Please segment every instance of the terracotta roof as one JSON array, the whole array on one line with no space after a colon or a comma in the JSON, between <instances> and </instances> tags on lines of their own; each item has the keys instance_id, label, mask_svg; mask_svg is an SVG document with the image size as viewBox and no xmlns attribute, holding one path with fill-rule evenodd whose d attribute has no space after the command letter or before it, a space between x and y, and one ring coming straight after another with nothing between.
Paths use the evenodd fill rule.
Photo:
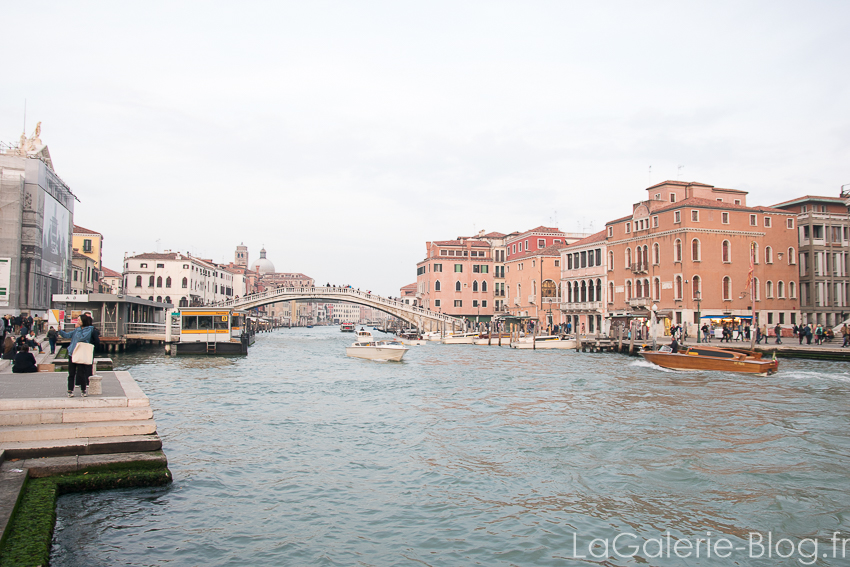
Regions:
<instances>
[{"instance_id":1,"label":"terracotta roof","mask_svg":"<svg viewBox=\"0 0 850 567\"><path fill-rule=\"evenodd\" d=\"M592 244L597 242L601 242L606 240L606 230L603 230L596 233L581 240L575 242L569 245L564 247L565 248L579 247L585 245Z\"/></svg>"},{"instance_id":2,"label":"terracotta roof","mask_svg":"<svg viewBox=\"0 0 850 567\"><path fill-rule=\"evenodd\" d=\"M105 267L101 268L103 275L103 277L120 277L123 275L115 271Z\"/></svg>"},{"instance_id":3,"label":"terracotta roof","mask_svg":"<svg viewBox=\"0 0 850 567\"><path fill-rule=\"evenodd\" d=\"M435 241L431 243L439 246L460 246L465 247L467 243L474 247L490 247L490 242L471 240L466 241L454 240L450 240L448 241Z\"/></svg>"},{"instance_id":4,"label":"terracotta roof","mask_svg":"<svg viewBox=\"0 0 850 567\"><path fill-rule=\"evenodd\" d=\"M417 284L415 283L411 283L400 288L400 292L403 294L415 294L417 288Z\"/></svg>"},{"instance_id":5,"label":"terracotta roof","mask_svg":"<svg viewBox=\"0 0 850 567\"><path fill-rule=\"evenodd\" d=\"M755 211L762 212L773 212L777 213L788 214L785 210L759 206L757 207L750 207L742 205L738 205L709 199L694 197L688 198L651 211L653 215L658 213L685 207L695 207L728 210Z\"/></svg>"},{"instance_id":6,"label":"terracotta roof","mask_svg":"<svg viewBox=\"0 0 850 567\"><path fill-rule=\"evenodd\" d=\"M523 234L535 232L540 232L555 233L562 234L561 230L555 227L546 227L542 225L524 232Z\"/></svg>"},{"instance_id":7,"label":"terracotta roof","mask_svg":"<svg viewBox=\"0 0 850 567\"><path fill-rule=\"evenodd\" d=\"M775 208L787 205L801 203L809 201L814 201L846 204L847 200L837 197L816 196L806 195L805 196L796 198L773 205L772 207Z\"/></svg>"},{"instance_id":8,"label":"terracotta roof","mask_svg":"<svg viewBox=\"0 0 850 567\"><path fill-rule=\"evenodd\" d=\"M662 182L658 183L647 188L649 190L666 185L688 186L692 186L714 187L707 184L696 182L687 182L675 180L667 180Z\"/></svg>"},{"instance_id":9,"label":"terracotta roof","mask_svg":"<svg viewBox=\"0 0 850 567\"><path fill-rule=\"evenodd\" d=\"M95 235L102 236L101 233L75 225L74 226L73 233L76 234L91 234Z\"/></svg>"},{"instance_id":10,"label":"terracotta roof","mask_svg":"<svg viewBox=\"0 0 850 567\"><path fill-rule=\"evenodd\" d=\"M543 249L525 251L525 252L513 255L505 261L510 262L517 260L524 259L532 257L545 256L560 257L560 250L566 246L563 244L555 244Z\"/></svg>"},{"instance_id":11,"label":"terracotta roof","mask_svg":"<svg viewBox=\"0 0 850 567\"><path fill-rule=\"evenodd\" d=\"M498 232L491 232L486 234L483 236L490 238L503 238L508 235Z\"/></svg>"},{"instance_id":12,"label":"terracotta roof","mask_svg":"<svg viewBox=\"0 0 850 567\"><path fill-rule=\"evenodd\" d=\"M72 252L73 256L71 256L75 259L85 259L94 262L94 260L88 256L78 252L77 249L73 249Z\"/></svg>"},{"instance_id":13,"label":"terracotta roof","mask_svg":"<svg viewBox=\"0 0 850 567\"><path fill-rule=\"evenodd\" d=\"M127 258L128 259L137 259L160 260L174 260L178 259L176 255L180 254L181 259L190 259L190 256L188 254L177 253L143 253Z\"/></svg>"}]
</instances>

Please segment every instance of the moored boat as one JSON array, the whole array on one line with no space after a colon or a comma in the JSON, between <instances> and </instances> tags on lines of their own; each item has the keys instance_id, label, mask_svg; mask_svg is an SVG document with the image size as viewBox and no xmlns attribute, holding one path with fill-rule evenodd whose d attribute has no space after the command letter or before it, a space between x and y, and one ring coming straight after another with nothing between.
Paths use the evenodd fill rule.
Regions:
<instances>
[{"instance_id":1,"label":"moored boat","mask_svg":"<svg viewBox=\"0 0 850 567\"><path fill-rule=\"evenodd\" d=\"M535 337L527 336L516 341L511 342L510 345L512 348L523 349L575 349L577 345L577 340L555 335L548 335L546 336L539 336Z\"/></svg>"},{"instance_id":2,"label":"moored boat","mask_svg":"<svg viewBox=\"0 0 850 567\"><path fill-rule=\"evenodd\" d=\"M473 344L474 340L478 337L478 333L460 333L462 334L447 335L441 340L442 344Z\"/></svg>"},{"instance_id":3,"label":"moored boat","mask_svg":"<svg viewBox=\"0 0 850 567\"><path fill-rule=\"evenodd\" d=\"M476 339L475 339L473 344L478 345L498 345L500 341L500 333L483 333ZM511 333L501 333L501 345L509 345L511 338Z\"/></svg>"},{"instance_id":4,"label":"moored boat","mask_svg":"<svg viewBox=\"0 0 850 567\"><path fill-rule=\"evenodd\" d=\"M646 350L639 352L645 359L664 368L679 370L707 370L746 373L765 375L774 374L778 369L778 362L775 358L771 360L763 360L761 352L745 349L714 347L701 345L697 347L681 347L675 354L669 346L665 346L656 351Z\"/></svg>"},{"instance_id":5,"label":"moored boat","mask_svg":"<svg viewBox=\"0 0 850 567\"><path fill-rule=\"evenodd\" d=\"M371 360L394 361L402 361L404 354L410 349L398 341L390 341L357 342L346 348L346 356L360 358Z\"/></svg>"}]
</instances>

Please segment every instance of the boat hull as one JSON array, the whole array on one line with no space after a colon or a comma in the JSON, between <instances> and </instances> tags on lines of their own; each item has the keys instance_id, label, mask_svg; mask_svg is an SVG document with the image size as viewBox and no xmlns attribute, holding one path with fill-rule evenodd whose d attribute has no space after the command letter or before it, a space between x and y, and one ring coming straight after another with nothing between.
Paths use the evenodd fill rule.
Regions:
<instances>
[{"instance_id":1,"label":"boat hull","mask_svg":"<svg viewBox=\"0 0 850 567\"><path fill-rule=\"evenodd\" d=\"M389 361L401 361L404 355L409 349L396 347L392 348L386 347L362 346L352 346L346 348L346 355L350 357L372 360Z\"/></svg>"},{"instance_id":2,"label":"boat hull","mask_svg":"<svg viewBox=\"0 0 850 567\"><path fill-rule=\"evenodd\" d=\"M473 344L477 336L475 335L471 335L467 336L452 336L446 337L441 340L442 344Z\"/></svg>"},{"instance_id":3,"label":"boat hull","mask_svg":"<svg viewBox=\"0 0 850 567\"><path fill-rule=\"evenodd\" d=\"M701 370L744 373L766 375L774 373L778 370L778 360L724 359L707 356L696 356L678 353L668 353L653 351L639 353L648 361L666 369L681 370Z\"/></svg>"},{"instance_id":4,"label":"boat hull","mask_svg":"<svg viewBox=\"0 0 850 567\"><path fill-rule=\"evenodd\" d=\"M524 341L512 342L510 347L520 349L533 349L537 350L542 349L575 349L577 345L577 341L570 339L564 339L562 340L556 340Z\"/></svg>"}]
</instances>

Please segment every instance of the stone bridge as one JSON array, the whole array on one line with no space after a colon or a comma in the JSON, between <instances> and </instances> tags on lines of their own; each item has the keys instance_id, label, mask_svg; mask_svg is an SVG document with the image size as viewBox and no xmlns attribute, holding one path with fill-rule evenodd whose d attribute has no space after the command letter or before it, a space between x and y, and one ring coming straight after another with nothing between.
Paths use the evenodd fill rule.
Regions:
<instances>
[{"instance_id":1,"label":"stone bridge","mask_svg":"<svg viewBox=\"0 0 850 567\"><path fill-rule=\"evenodd\" d=\"M431 331L458 331L463 329L463 321L458 318L425 309L355 289L342 287L319 287L281 287L245 296L241 298L217 303L220 306L246 310L273 303L291 301L319 301L324 303L343 302L353 303L374 308L401 319L424 332Z\"/></svg>"}]
</instances>

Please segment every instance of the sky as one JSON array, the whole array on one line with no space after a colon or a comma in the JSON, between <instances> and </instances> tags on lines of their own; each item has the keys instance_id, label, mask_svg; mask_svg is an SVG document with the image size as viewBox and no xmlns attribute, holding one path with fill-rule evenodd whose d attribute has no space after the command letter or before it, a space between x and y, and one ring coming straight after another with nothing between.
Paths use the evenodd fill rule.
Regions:
<instances>
[{"instance_id":1,"label":"sky","mask_svg":"<svg viewBox=\"0 0 850 567\"><path fill-rule=\"evenodd\" d=\"M74 223L104 234L104 266L120 271L125 254L170 250L188 252L218 262L232 262L236 245L247 244L252 262L264 245L278 272L303 272L321 283L348 284L390 296L416 279L416 263L424 258L426 241L451 239L483 230L507 233L545 225L571 232L598 232L607 221L629 214L648 186L671 178L749 191L749 205L769 205L807 194L837 196L841 185L850 183L850 32L850 3L843 1L699 2L437 1L420 2L28 2L4 3L0 27L4 46L0 76L0 141L13 144L39 122L56 171L78 197Z\"/></svg>"}]
</instances>

